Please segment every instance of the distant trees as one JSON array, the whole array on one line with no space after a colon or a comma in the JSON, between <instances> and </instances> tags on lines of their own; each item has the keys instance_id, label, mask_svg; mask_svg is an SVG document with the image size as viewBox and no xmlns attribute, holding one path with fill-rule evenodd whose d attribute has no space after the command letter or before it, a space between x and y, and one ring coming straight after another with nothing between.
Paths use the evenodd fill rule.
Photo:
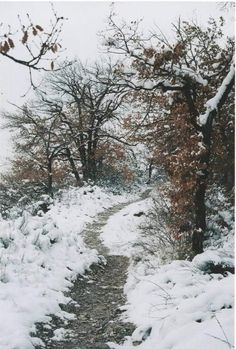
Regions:
<instances>
[{"instance_id":1,"label":"distant trees","mask_svg":"<svg viewBox=\"0 0 236 349\"><path fill-rule=\"evenodd\" d=\"M59 142L58 130L59 120L51 116L43 110L42 105L30 103L32 105L25 105L16 112L14 113L5 113L4 116L6 120L6 127L16 132L14 144L17 156L16 160L13 162L16 175L20 178L36 185L36 187L42 187L42 190L51 196L53 195L53 177L55 176L56 168L55 163L56 159L59 160L59 156L62 152L64 145Z\"/></svg>"},{"instance_id":2,"label":"distant trees","mask_svg":"<svg viewBox=\"0 0 236 349\"><path fill-rule=\"evenodd\" d=\"M58 57L62 47L60 37L64 18L58 16L52 6L52 17L50 21L50 25L44 28L38 23L33 22L29 14L26 14L27 19L23 21L18 15L19 24L17 28L14 28L9 24L0 23L0 56L19 65L26 67L29 71L30 87L36 88L31 71L50 71L55 69L55 62ZM30 144L32 137L27 146L22 144L18 151L22 152L24 147L24 156L17 154L17 159L12 160L12 168L10 172L1 176L0 189L0 202L1 212L6 211L21 198L27 193L31 192L38 195L38 188L42 183L42 175L40 178L39 174L42 169L41 154L39 160L34 154L34 162L30 156ZM17 117L15 119L11 128L18 128L22 124L17 122ZM24 142L26 138L24 134L22 141ZM17 131L24 133L22 128ZM25 106L23 111L26 112ZM48 187L47 191L51 191ZM30 121L33 123L33 119Z\"/></svg>"},{"instance_id":3,"label":"distant trees","mask_svg":"<svg viewBox=\"0 0 236 349\"><path fill-rule=\"evenodd\" d=\"M164 33L154 33L148 38L142 38L138 31L139 22L117 24L112 13L109 18L109 27L105 34L105 41L108 52L115 54L123 54L124 58L120 62L117 73L122 79L122 86L128 86L132 90L149 93L153 92L156 99L156 105L149 110L148 114L152 116L155 108L153 138L156 143L156 160L162 163L168 174L173 188L170 193L172 204L172 209L177 219L173 232L176 236L180 236L186 231L192 231L192 248L195 253L200 253L203 248L204 233L206 229L206 193L208 182L216 178L213 168L217 157L219 163L219 146L217 153L215 137L220 137L221 149L221 161L233 155L233 137L232 132L233 124L234 64L234 40L228 37L222 41L224 20L221 16L218 22L211 18L207 27L203 29L195 23L180 21L173 28L176 38L172 41L168 40ZM232 166L224 166L224 176L232 188ZM140 117L140 124L146 124Z\"/></svg>"},{"instance_id":4,"label":"distant trees","mask_svg":"<svg viewBox=\"0 0 236 349\"><path fill-rule=\"evenodd\" d=\"M112 131L107 128L107 123L118 118L118 113L123 106L123 101L128 89L121 86L114 86L115 77L110 66L104 67L96 65L90 70L79 63L73 65L61 70L57 74L52 74L48 80L50 90L60 96L60 102L43 98L48 105L51 113L58 116L63 127L63 132L70 141L78 156L82 166L83 179L86 180L90 179L94 181L97 177L99 163L101 166L102 156L101 149L112 140L119 142L122 141ZM103 77L106 82L101 82Z\"/></svg>"},{"instance_id":5,"label":"distant trees","mask_svg":"<svg viewBox=\"0 0 236 349\"><path fill-rule=\"evenodd\" d=\"M71 65L66 65L56 72L49 75L44 83L44 91L40 90L34 100L22 106L17 108L16 112L8 112L3 114L6 121L5 127L14 131L14 144L16 157L12 164L12 168L9 173L3 176L3 184L7 187L12 181L19 184L14 187L18 197L25 191L34 195L37 191L52 196L56 188L68 184L83 185L83 181L91 180L95 182L103 178L112 178L113 174L129 178L131 174L125 161L127 150L123 149L127 144L119 134L119 114L124 107L124 99L127 93L127 89L122 87L114 87L111 81L115 81L111 67L104 68L97 65L89 69L78 62ZM123 165L118 161L123 159Z\"/></svg>"}]
</instances>

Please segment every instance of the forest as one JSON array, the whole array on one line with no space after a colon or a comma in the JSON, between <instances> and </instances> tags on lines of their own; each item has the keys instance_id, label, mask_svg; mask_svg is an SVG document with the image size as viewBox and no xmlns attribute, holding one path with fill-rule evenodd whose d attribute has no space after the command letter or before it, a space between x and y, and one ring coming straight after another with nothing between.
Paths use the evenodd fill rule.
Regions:
<instances>
[{"instance_id":1,"label":"forest","mask_svg":"<svg viewBox=\"0 0 236 349\"><path fill-rule=\"evenodd\" d=\"M117 210L113 212L114 221L107 220L103 233L104 243L112 250L112 232L126 230L129 225L118 226L132 211L134 217L140 217L141 226L133 225L130 233L141 230L139 240L134 242L139 252L150 262L162 254L161 260L153 272L143 276L158 284L166 296L165 307L169 307L171 275L167 289L163 291L162 276L178 273L183 266L199 268L202 273L197 282L228 282L234 272L232 243L234 200L234 130L235 96L234 81L235 77L234 38L226 35L224 13L218 18L210 18L205 26L199 25L197 21L178 20L170 25L172 32L171 38L157 27L147 35L141 31L142 20L126 21L118 17L112 6L103 30L97 36L103 53L102 59L86 63L78 58L61 61L60 56L65 44L61 40L65 18L59 16L54 11L51 27L47 28L35 23L28 17L28 23L20 23L19 31L15 34L10 29L2 32L0 39L0 55L29 71L29 85L33 93L23 105L14 104L14 110L1 112L5 128L11 132L14 152L9 168L0 175L1 250L5 253L17 239L17 228L23 236L42 228L42 237L50 234L50 246L61 240L52 232L67 224L62 219L53 224L53 215L59 215L59 205L76 205L81 201L81 223L72 213L74 208L70 206L67 213L71 223L75 218L78 225L87 223L85 211L92 215L99 213L100 196L107 210L114 203L125 212L122 217ZM135 323L136 315L131 305L128 310L130 322L136 325L132 341L117 344L108 348L130 348L137 347L150 349L167 348L197 348L197 342L180 342L174 346L165 337L159 346L161 329L150 320L142 323L142 315ZM234 348L227 332L228 316L222 317L213 310L217 331L200 344L200 348ZM134 284L130 273L128 283L132 289L127 295L129 304L136 304L141 283ZM134 256L124 242L120 251L133 260L135 270L140 267L140 256ZM0 340L1 348L32 348L27 342L6 345ZM44 72L40 86L35 83L32 72ZM39 243L39 234L34 243L42 254L46 245ZM234 305L230 302L219 305L219 310L229 310ZM59 343L55 347L46 341L46 348L68 348ZM219 285L219 293L232 293L232 284L226 291ZM141 195L146 204L138 205L136 195ZM122 200L130 203L130 210L125 213L128 206L122 206ZM180 309L184 298L178 292L171 296L181 298ZM171 264L165 275L164 268L169 263L175 263L176 268ZM89 264L98 262L95 257L91 255ZM33 347L41 348L42 343L35 341ZM31 321L44 322L42 316ZM165 317L165 311L159 309L161 316ZM205 285L200 293L208 292ZM210 321L200 317L199 322ZM8 283L3 276L1 282ZM132 242L127 238L127 246ZM152 198L147 199L149 191ZM99 347L90 343L94 349ZM77 275L83 271L76 270Z\"/></svg>"}]
</instances>

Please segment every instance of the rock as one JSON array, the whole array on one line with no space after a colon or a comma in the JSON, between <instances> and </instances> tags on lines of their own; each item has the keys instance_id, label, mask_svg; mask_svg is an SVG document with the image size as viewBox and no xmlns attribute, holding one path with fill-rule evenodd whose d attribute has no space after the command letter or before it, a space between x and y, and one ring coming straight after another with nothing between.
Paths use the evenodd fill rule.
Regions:
<instances>
[{"instance_id":1,"label":"rock","mask_svg":"<svg viewBox=\"0 0 236 349\"><path fill-rule=\"evenodd\" d=\"M133 346L137 346L141 344L143 342L141 341L134 341L132 342Z\"/></svg>"},{"instance_id":2,"label":"rock","mask_svg":"<svg viewBox=\"0 0 236 349\"><path fill-rule=\"evenodd\" d=\"M143 341L147 339L150 335L152 330L152 327L148 327L145 331L142 337L142 339Z\"/></svg>"},{"instance_id":3,"label":"rock","mask_svg":"<svg viewBox=\"0 0 236 349\"><path fill-rule=\"evenodd\" d=\"M145 214L143 213L145 212L141 211L137 213L132 214L136 217L141 217L141 216Z\"/></svg>"}]
</instances>

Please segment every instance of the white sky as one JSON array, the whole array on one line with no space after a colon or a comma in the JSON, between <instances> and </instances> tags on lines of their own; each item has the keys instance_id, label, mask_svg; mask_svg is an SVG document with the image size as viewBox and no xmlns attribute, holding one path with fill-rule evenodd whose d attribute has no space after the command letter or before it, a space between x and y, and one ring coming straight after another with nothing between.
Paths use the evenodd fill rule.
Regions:
<instances>
[{"instance_id":1,"label":"white sky","mask_svg":"<svg viewBox=\"0 0 236 349\"><path fill-rule=\"evenodd\" d=\"M65 54L70 58L77 56L83 60L93 60L100 54L98 49L99 45L97 32L105 28L105 21L109 11L111 2L107 1L78 1L68 2L54 2L54 6L59 16L63 16L68 18L64 25L62 35L63 47L67 48ZM143 29L152 29L155 23L165 32L170 33L171 22L175 22L178 17L189 20L193 19L197 19L199 24L205 24L210 16L217 17L223 15L227 20L227 32L232 34L234 23L232 17L232 13L222 12L218 3L214 2L197 2L187 1L183 2L153 1L135 1L129 2L124 1L120 2L115 2L115 12L121 17L128 21L143 18ZM9 61L0 57L0 75L1 79L0 90L0 109L10 109L9 101L20 105L25 101L21 96L24 94L29 86L29 78L27 69ZM46 26L51 16L51 8L49 2L20 2L0 1L0 23L9 24L16 29L18 25L17 15L20 14L23 19L26 13L30 14L33 21L43 26ZM6 157L10 155L10 145L8 131L0 131L0 172L6 163Z\"/></svg>"}]
</instances>

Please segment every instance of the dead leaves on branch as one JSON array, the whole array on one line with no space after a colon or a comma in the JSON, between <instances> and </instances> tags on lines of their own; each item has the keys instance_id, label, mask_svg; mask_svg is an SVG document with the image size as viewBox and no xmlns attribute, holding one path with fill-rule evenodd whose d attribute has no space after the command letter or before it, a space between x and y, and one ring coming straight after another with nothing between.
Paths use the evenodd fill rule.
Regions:
<instances>
[{"instance_id":1,"label":"dead leaves on branch","mask_svg":"<svg viewBox=\"0 0 236 349\"><path fill-rule=\"evenodd\" d=\"M2 42L0 44L0 53L7 53L8 52L10 48L8 42L6 41Z\"/></svg>"},{"instance_id":2,"label":"dead leaves on branch","mask_svg":"<svg viewBox=\"0 0 236 349\"><path fill-rule=\"evenodd\" d=\"M21 42L23 43L21 44L26 44L28 42L29 36L30 31L32 31L33 36L37 36L38 35L45 30L39 25L34 26L32 25L31 25L30 28L29 28L23 32L23 36Z\"/></svg>"},{"instance_id":3,"label":"dead leaves on branch","mask_svg":"<svg viewBox=\"0 0 236 349\"><path fill-rule=\"evenodd\" d=\"M23 36L22 39L22 44L26 44L28 40L28 31L25 31Z\"/></svg>"},{"instance_id":4,"label":"dead leaves on branch","mask_svg":"<svg viewBox=\"0 0 236 349\"><path fill-rule=\"evenodd\" d=\"M45 29L39 24L34 24L29 15L26 14L28 23L23 23L18 15L18 17L20 24L18 28L15 32L12 32L11 28L8 24L8 29L1 27L0 40L0 53L17 63L33 69L54 70L55 68L55 61L62 48L60 41L60 35L62 28L64 17L58 17L55 11L53 9L53 14L54 18L50 20L50 28ZM43 61L50 61L50 68L42 64ZM17 49L21 47L25 48L24 53L23 52L19 54Z\"/></svg>"}]
</instances>

